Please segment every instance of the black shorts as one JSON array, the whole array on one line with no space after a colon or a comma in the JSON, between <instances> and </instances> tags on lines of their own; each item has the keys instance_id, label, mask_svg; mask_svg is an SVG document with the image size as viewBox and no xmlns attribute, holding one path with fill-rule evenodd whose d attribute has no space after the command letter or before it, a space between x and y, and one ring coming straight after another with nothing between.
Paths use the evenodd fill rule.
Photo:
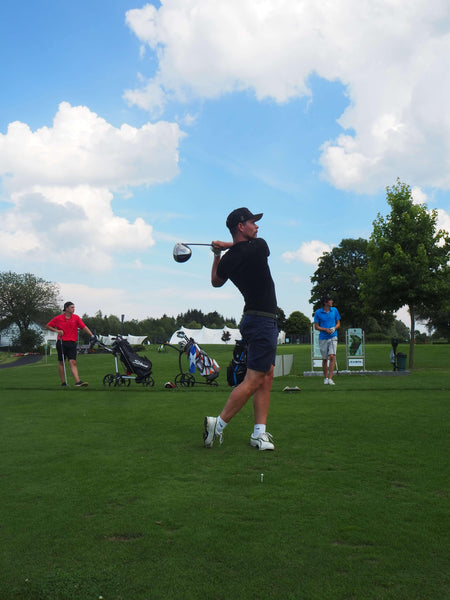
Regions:
<instances>
[{"instance_id":1,"label":"black shorts","mask_svg":"<svg viewBox=\"0 0 450 600\"><path fill-rule=\"evenodd\" d=\"M247 367L253 370L267 373L275 363L278 337L278 328L276 319L250 315L244 315L240 325L240 330L242 337L248 348L247 353Z\"/></svg>"},{"instance_id":2,"label":"black shorts","mask_svg":"<svg viewBox=\"0 0 450 600\"><path fill-rule=\"evenodd\" d=\"M64 358L71 360L76 360L77 354L77 343L72 341L62 341L63 346ZM58 359L61 363L63 360L61 349L61 340L58 340L56 346L57 351L58 355Z\"/></svg>"}]
</instances>

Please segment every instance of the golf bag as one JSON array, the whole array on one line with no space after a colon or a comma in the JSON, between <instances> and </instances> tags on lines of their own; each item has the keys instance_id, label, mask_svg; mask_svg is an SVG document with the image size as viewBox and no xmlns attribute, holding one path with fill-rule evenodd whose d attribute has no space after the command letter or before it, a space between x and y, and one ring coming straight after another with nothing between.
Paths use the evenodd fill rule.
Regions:
<instances>
[{"instance_id":1,"label":"golf bag","mask_svg":"<svg viewBox=\"0 0 450 600\"><path fill-rule=\"evenodd\" d=\"M118 336L117 337L112 346L113 355L119 355L120 360L125 367L128 375L134 373L136 376L136 383L140 383L152 373L152 362L145 357L141 357L135 353L128 341Z\"/></svg>"},{"instance_id":2,"label":"golf bag","mask_svg":"<svg viewBox=\"0 0 450 600\"><path fill-rule=\"evenodd\" d=\"M247 368L247 347L243 339L236 342L233 352L233 358L227 368L227 381L229 385L233 387L239 385L243 380L245 376Z\"/></svg>"},{"instance_id":3,"label":"golf bag","mask_svg":"<svg viewBox=\"0 0 450 600\"><path fill-rule=\"evenodd\" d=\"M184 347L184 352L189 356L189 371L192 375L195 371L197 369L202 376L209 382L213 381L219 376L220 368L217 362L206 354L195 342L191 337Z\"/></svg>"}]
</instances>

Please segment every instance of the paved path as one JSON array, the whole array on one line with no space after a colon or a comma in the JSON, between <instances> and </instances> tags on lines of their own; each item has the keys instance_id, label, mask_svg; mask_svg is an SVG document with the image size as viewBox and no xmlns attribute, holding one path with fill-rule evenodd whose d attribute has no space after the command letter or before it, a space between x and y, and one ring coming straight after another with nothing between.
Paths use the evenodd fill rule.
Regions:
<instances>
[{"instance_id":1,"label":"paved path","mask_svg":"<svg viewBox=\"0 0 450 600\"><path fill-rule=\"evenodd\" d=\"M0 364L0 369L14 367L22 366L35 363L42 359L42 355L28 355L24 356L18 357L15 361L4 364Z\"/></svg>"}]
</instances>

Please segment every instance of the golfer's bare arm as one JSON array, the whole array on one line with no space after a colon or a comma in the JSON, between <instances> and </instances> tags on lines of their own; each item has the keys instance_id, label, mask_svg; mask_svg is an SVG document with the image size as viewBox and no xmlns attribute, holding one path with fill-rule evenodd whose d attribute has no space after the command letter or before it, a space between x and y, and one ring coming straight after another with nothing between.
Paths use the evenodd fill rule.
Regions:
<instances>
[{"instance_id":1,"label":"golfer's bare arm","mask_svg":"<svg viewBox=\"0 0 450 600\"><path fill-rule=\"evenodd\" d=\"M211 282L213 287L220 287L224 285L226 281L217 276L217 270L220 260L220 255L215 255L213 261L211 273Z\"/></svg>"},{"instance_id":2,"label":"golfer's bare arm","mask_svg":"<svg viewBox=\"0 0 450 600\"><path fill-rule=\"evenodd\" d=\"M217 276L217 270L221 257L219 253L218 255L214 255L211 274L211 282L213 287L222 287L225 283L227 281ZM217 249L223 251L229 249L233 244L233 242L229 242L213 241L211 244L213 249Z\"/></svg>"},{"instance_id":3,"label":"golfer's bare arm","mask_svg":"<svg viewBox=\"0 0 450 600\"><path fill-rule=\"evenodd\" d=\"M51 331L56 332L57 334L62 336L64 333L64 331L60 329L52 327L53 326L46 325L46 328Z\"/></svg>"}]
</instances>

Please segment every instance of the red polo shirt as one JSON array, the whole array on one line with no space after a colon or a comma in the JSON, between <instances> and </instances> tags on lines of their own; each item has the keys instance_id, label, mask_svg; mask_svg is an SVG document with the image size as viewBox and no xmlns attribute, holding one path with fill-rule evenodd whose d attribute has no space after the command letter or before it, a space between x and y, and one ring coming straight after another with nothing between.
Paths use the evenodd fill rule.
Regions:
<instances>
[{"instance_id":1,"label":"red polo shirt","mask_svg":"<svg viewBox=\"0 0 450 600\"><path fill-rule=\"evenodd\" d=\"M64 313L53 318L48 324L48 326L63 330L64 332L62 339L65 341L72 341L76 342L78 338L78 329L84 329L86 326L79 316L73 313L68 320Z\"/></svg>"}]
</instances>

